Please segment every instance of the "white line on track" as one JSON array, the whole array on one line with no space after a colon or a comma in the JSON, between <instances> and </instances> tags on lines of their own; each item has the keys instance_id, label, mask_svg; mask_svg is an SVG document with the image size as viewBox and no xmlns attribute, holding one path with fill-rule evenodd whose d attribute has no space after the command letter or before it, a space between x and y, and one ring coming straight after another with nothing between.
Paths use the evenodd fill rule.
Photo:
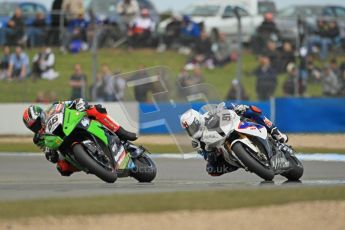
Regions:
<instances>
[{"instance_id":1,"label":"white line on track","mask_svg":"<svg viewBox=\"0 0 345 230\"><path fill-rule=\"evenodd\" d=\"M305 161L318 161L339 162L345 162L345 154L327 153L315 153L311 154L300 154L296 155L300 160ZM199 154L193 153L179 154L166 153L162 154L153 154L149 156L153 158L156 159L204 159ZM16 156L25 157L41 157L44 155L41 153L12 153L0 152L0 157L9 157L13 156L18 157Z\"/></svg>"}]
</instances>

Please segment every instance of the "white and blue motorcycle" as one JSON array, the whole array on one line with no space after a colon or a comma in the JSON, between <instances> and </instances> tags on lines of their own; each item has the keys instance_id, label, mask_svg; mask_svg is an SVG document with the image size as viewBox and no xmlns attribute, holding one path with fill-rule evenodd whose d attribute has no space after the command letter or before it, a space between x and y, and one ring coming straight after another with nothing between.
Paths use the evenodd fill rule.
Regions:
<instances>
[{"instance_id":1,"label":"white and blue motorcycle","mask_svg":"<svg viewBox=\"0 0 345 230\"><path fill-rule=\"evenodd\" d=\"M265 180L269 181L273 179L275 175L279 174L291 181L297 181L302 177L304 169L302 163L298 160L292 147L278 142L268 135L265 127L242 118L236 114L233 110L226 109L223 104L216 105L208 104L200 109L204 112L205 122L205 127L201 139L208 147L216 150L217 154L222 154L226 162L235 167L241 168L254 173Z\"/></svg>"}]
</instances>

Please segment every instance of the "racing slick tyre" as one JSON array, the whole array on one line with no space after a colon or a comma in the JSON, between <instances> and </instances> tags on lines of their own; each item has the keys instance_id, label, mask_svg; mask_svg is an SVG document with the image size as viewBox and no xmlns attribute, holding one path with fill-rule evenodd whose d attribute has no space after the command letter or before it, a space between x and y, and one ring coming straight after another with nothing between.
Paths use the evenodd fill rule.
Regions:
<instances>
[{"instance_id":1,"label":"racing slick tyre","mask_svg":"<svg viewBox=\"0 0 345 230\"><path fill-rule=\"evenodd\" d=\"M138 181L141 182L149 182L153 181L156 176L157 170L157 169L153 161L145 154L144 154L139 157L132 160L136 166L135 169L132 170L131 175L133 177Z\"/></svg>"},{"instance_id":2,"label":"racing slick tyre","mask_svg":"<svg viewBox=\"0 0 345 230\"><path fill-rule=\"evenodd\" d=\"M272 169L267 168L255 159L248 153L240 142L236 142L232 147L232 150L241 162L247 167L249 171L254 173L260 177L267 181L271 181L274 177L274 173Z\"/></svg>"},{"instance_id":3,"label":"racing slick tyre","mask_svg":"<svg viewBox=\"0 0 345 230\"><path fill-rule=\"evenodd\" d=\"M286 156L290 164L290 169L287 171L281 174L281 175L285 177L290 181L297 181L302 177L304 170L304 168L302 164L297 158L296 156Z\"/></svg>"},{"instance_id":4,"label":"racing slick tyre","mask_svg":"<svg viewBox=\"0 0 345 230\"><path fill-rule=\"evenodd\" d=\"M89 172L95 175L104 181L108 183L114 183L117 179L117 175L116 171L110 171L106 169L99 164L89 156L89 154L85 151L83 146L80 144L75 144L72 149L75 157L75 158L81 165L89 170Z\"/></svg>"}]
</instances>

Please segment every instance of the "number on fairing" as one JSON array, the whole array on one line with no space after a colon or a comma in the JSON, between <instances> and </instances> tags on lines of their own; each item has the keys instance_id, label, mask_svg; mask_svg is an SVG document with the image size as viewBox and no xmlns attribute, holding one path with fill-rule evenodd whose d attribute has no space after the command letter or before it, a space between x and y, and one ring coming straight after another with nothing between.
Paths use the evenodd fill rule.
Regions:
<instances>
[{"instance_id":1,"label":"number on fairing","mask_svg":"<svg viewBox=\"0 0 345 230\"><path fill-rule=\"evenodd\" d=\"M222 120L225 121L231 121L231 115L228 113L224 113L226 114L222 114Z\"/></svg>"},{"instance_id":2,"label":"number on fairing","mask_svg":"<svg viewBox=\"0 0 345 230\"><path fill-rule=\"evenodd\" d=\"M47 129L48 133L53 133L54 131L58 126L61 122L59 121L63 120L61 118L63 117L58 115L60 114L57 114L50 118L47 124Z\"/></svg>"}]
</instances>

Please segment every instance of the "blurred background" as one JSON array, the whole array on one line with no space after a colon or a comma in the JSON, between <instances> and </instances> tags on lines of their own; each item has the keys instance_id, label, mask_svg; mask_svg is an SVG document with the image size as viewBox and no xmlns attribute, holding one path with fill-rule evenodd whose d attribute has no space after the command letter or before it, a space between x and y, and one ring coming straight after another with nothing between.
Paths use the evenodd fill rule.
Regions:
<instances>
[{"instance_id":1,"label":"blurred background","mask_svg":"<svg viewBox=\"0 0 345 230\"><path fill-rule=\"evenodd\" d=\"M82 222L84 229L97 229L104 225L127 229L197 229L212 229L238 225L245 229L263 229L321 229L344 229L344 157L336 153L345 153L345 1L333 0L110 0L0 0L0 229L53 229L57 227L65 229L79 229ZM154 183L140 184L127 180L111 185L104 185L94 178L79 174L66 179L56 174L55 166L46 162L43 155L20 153L41 151L31 142L33 133L22 124L23 110L31 104L39 104L46 108L52 102L69 100L84 97L92 103L103 103L111 117L127 130L141 134L136 144L142 144L153 153L175 153L168 156L156 156L159 175ZM279 129L289 134L289 143L300 153L313 153L302 155L306 171L302 183L290 184L279 179L276 184L259 183L258 178L252 174L239 171L217 178L207 176L204 163L199 159L183 158L193 151L190 140L180 127L179 116L189 108L199 109L206 103L218 103L223 101L258 106ZM269 205L312 200L324 201L309 205L305 203L271 209L240 210L242 215L207 211ZM16 218L50 215L47 222L36 219L19 222ZM178 213L148 213L175 210L191 210ZM96 214L117 213L105 219ZM193 216L194 210L206 211L203 215ZM101 197L115 192L119 195ZM19 202L23 199L36 199L31 201ZM10 218L10 222L6 223L2 218ZM146 213L138 216L132 212ZM50 199L62 196L60 200ZM93 215L88 219L83 215ZM189 190L197 192L182 193Z\"/></svg>"},{"instance_id":2,"label":"blurred background","mask_svg":"<svg viewBox=\"0 0 345 230\"><path fill-rule=\"evenodd\" d=\"M151 106L156 103L175 105L177 112L179 104L199 107L197 103L229 100L257 104L286 131L345 132L345 121L333 118L336 113L338 118L344 112L345 78L345 5L340 1L305 0L300 1L246 0L165 1L151 0L47 0L43 1L1 0L0 5L0 43L1 47L0 64L0 103L46 103L83 97L91 101L104 102L136 102L144 108L139 111L152 112ZM316 113L325 119L329 116L326 126L310 125L305 129L291 128L290 123L295 120L300 121L296 126L305 125ZM170 126L179 126L174 123Z\"/></svg>"}]
</instances>

